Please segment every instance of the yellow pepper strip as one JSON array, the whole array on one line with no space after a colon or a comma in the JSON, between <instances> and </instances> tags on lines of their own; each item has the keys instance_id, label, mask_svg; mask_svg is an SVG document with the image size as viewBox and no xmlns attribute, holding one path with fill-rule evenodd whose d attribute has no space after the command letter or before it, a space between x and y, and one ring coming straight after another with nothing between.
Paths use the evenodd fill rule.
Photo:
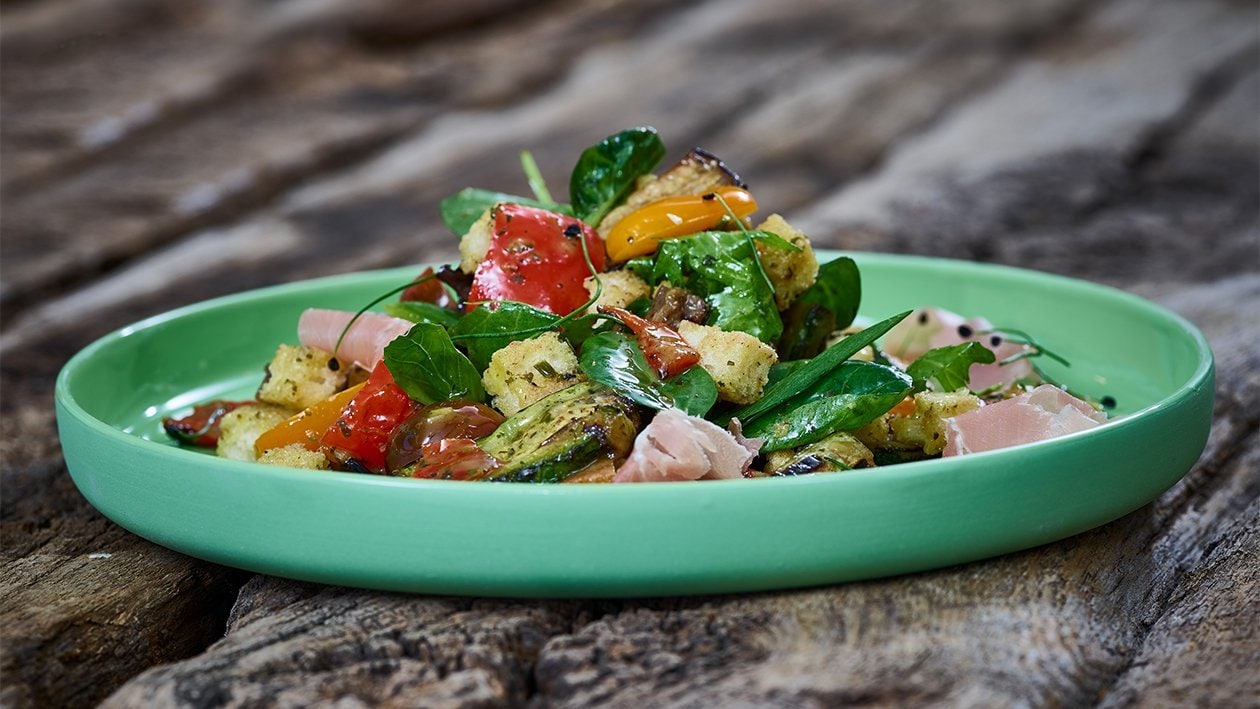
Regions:
<instances>
[{"instance_id":1,"label":"yellow pepper strip","mask_svg":"<svg viewBox=\"0 0 1260 709\"><path fill-rule=\"evenodd\" d=\"M714 190L721 200L710 194L663 198L652 202L626 216L611 229L606 240L607 253L613 261L618 262L653 253L661 240L679 237L717 228L730 217L722 201L741 219L754 212L758 206L749 191L733 186L726 186Z\"/></svg>"},{"instance_id":2,"label":"yellow pepper strip","mask_svg":"<svg viewBox=\"0 0 1260 709\"><path fill-rule=\"evenodd\" d=\"M263 452L295 443L299 443L309 450L314 451L319 450L319 439L339 417L343 411L363 386L359 384L340 392L296 414L260 435L254 446L256 456L261 456Z\"/></svg>"}]
</instances>

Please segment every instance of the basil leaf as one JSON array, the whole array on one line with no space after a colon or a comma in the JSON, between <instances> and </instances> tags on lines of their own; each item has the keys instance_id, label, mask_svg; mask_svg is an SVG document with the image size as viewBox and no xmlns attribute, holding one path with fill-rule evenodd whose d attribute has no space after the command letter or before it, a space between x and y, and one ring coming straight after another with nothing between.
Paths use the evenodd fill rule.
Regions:
<instances>
[{"instance_id":1,"label":"basil leaf","mask_svg":"<svg viewBox=\"0 0 1260 709\"><path fill-rule=\"evenodd\" d=\"M862 349L875 341L913 311L906 311L875 324L840 341L800 367L794 369L776 384L767 387L759 400L736 411L719 423L724 424L732 417L737 417L746 424L784 404L823 381L830 372Z\"/></svg>"},{"instance_id":2,"label":"basil leaf","mask_svg":"<svg viewBox=\"0 0 1260 709\"><path fill-rule=\"evenodd\" d=\"M459 313L432 303L421 301L402 301L384 305L385 312L392 316L408 320L414 323L420 323L425 322L438 324L449 328L456 324L460 318Z\"/></svg>"},{"instance_id":3,"label":"basil leaf","mask_svg":"<svg viewBox=\"0 0 1260 709\"><path fill-rule=\"evenodd\" d=\"M384 362L398 385L411 398L423 404L428 404L455 399L483 400L485 396L479 372L466 357L456 349L444 327L431 323L419 323L404 335L391 341L384 350Z\"/></svg>"},{"instance_id":4,"label":"basil leaf","mask_svg":"<svg viewBox=\"0 0 1260 709\"><path fill-rule=\"evenodd\" d=\"M838 431L854 430L868 423L900 402L912 389L912 378L898 369L863 361L845 361L790 406L757 419L745 427L745 436L765 438L762 453L792 448L818 441Z\"/></svg>"},{"instance_id":5,"label":"basil leaf","mask_svg":"<svg viewBox=\"0 0 1260 709\"><path fill-rule=\"evenodd\" d=\"M861 282L859 270L855 262L850 257L840 257L820 266L816 282L800 296L796 302L815 304L827 308L835 315L836 329L842 329L851 325L858 312L861 300Z\"/></svg>"},{"instance_id":6,"label":"basil leaf","mask_svg":"<svg viewBox=\"0 0 1260 709\"><path fill-rule=\"evenodd\" d=\"M728 331L741 331L754 335L764 342L773 344L779 338L783 327L776 306L773 291L762 276L747 236L740 232L709 231L682 238L668 240L660 243L652 274L652 282L658 283L664 280L704 298L711 307L707 323ZM762 232L752 232L754 238Z\"/></svg>"},{"instance_id":7,"label":"basil leaf","mask_svg":"<svg viewBox=\"0 0 1260 709\"><path fill-rule=\"evenodd\" d=\"M906 370L914 379L914 392L924 391L930 384L935 383L934 389L948 392L968 387L970 366L975 363L990 364L995 361L995 354L979 342L970 341L956 345L937 348L930 350L910 364Z\"/></svg>"},{"instance_id":8,"label":"basil leaf","mask_svg":"<svg viewBox=\"0 0 1260 709\"><path fill-rule=\"evenodd\" d=\"M650 172L665 155L666 150L655 128L638 127L622 131L585 150L579 158L572 172L570 183L570 194L574 215L588 224L595 225L632 190L638 177Z\"/></svg>"},{"instance_id":9,"label":"basil leaf","mask_svg":"<svg viewBox=\"0 0 1260 709\"><path fill-rule=\"evenodd\" d=\"M468 232L474 222L486 211L499 203L513 203L545 209L572 217L572 210L567 204L547 203L515 195L476 188L466 188L442 201L439 207L441 218L448 228L458 236L462 236Z\"/></svg>"},{"instance_id":10,"label":"basil leaf","mask_svg":"<svg viewBox=\"0 0 1260 709\"><path fill-rule=\"evenodd\" d=\"M541 333L537 328L554 325L560 317L529 305L513 301L503 301L497 303L480 305L464 315L451 331L452 338L460 343L467 352L469 358L479 371L485 370L493 353L512 342L531 338Z\"/></svg>"},{"instance_id":11,"label":"basil leaf","mask_svg":"<svg viewBox=\"0 0 1260 709\"><path fill-rule=\"evenodd\" d=\"M679 374L663 381L651 367L634 339L618 333L607 332L594 335L584 343L579 361L580 366L590 379L608 386L639 404L660 410L673 407L695 416L702 416L715 404L717 397L716 385L708 373L696 365Z\"/></svg>"}]
</instances>

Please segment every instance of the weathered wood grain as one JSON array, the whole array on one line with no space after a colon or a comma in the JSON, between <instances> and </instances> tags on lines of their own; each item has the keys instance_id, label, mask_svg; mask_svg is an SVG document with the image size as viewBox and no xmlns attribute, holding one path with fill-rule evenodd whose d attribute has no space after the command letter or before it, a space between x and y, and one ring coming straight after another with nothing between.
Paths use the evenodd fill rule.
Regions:
<instances>
[{"instance_id":1,"label":"weathered wood grain","mask_svg":"<svg viewBox=\"0 0 1260 709\"><path fill-rule=\"evenodd\" d=\"M194 6L165 0L54 0L0 8L0 128L3 259L0 263L0 600L0 701L7 706L90 704L116 689L111 705L338 702L413 705L759 704L1247 704L1259 691L1247 668L1256 665L1257 480L1260 194L1256 9L1250 3L1039 0L1033 3L737 2L464 2L421 13L413 3L230 2ZM436 200L468 184L521 191L515 151L530 146L557 187L577 150L615 127L653 122L677 154L696 143L721 153L751 181L764 208L787 213L823 245L947 255L1028 266L1112 283L1166 303L1206 329L1219 359L1219 406L1209 449L1195 471L1153 505L1085 536L997 560L900 579L786 593L710 599L544 603L391 596L242 575L156 548L102 519L74 491L59 456L51 410L51 380L68 355L113 327L201 298L300 277L453 256L455 243L435 219Z\"/></svg>"}]
</instances>

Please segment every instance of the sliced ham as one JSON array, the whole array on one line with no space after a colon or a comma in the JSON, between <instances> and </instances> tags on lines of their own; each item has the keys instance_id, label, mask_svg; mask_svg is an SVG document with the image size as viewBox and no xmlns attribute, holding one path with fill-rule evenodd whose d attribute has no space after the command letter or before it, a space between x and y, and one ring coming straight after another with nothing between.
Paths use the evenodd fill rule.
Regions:
<instances>
[{"instance_id":1,"label":"sliced ham","mask_svg":"<svg viewBox=\"0 0 1260 709\"><path fill-rule=\"evenodd\" d=\"M744 439L744 445L729 432L706 420L688 415L678 409L668 409L658 413L651 423L637 437L630 455L617 472L613 482L654 482L741 478L755 457L755 451L749 449L756 444L756 439Z\"/></svg>"},{"instance_id":2,"label":"sliced ham","mask_svg":"<svg viewBox=\"0 0 1260 709\"><path fill-rule=\"evenodd\" d=\"M1054 386L1042 385L1027 393L988 405L946 420L946 445L941 455L946 457L993 450L1057 437L1096 427L1106 420L1106 416L1083 401Z\"/></svg>"},{"instance_id":3,"label":"sliced ham","mask_svg":"<svg viewBox=\"0 0 1260 709\"><path fill-rule=\"evenodd\" d=\"M298 325L299 341L304 345L332 353L337 348L335 354L339 359L351 361L369 371L382 359L385 346L394 339L410 330L414 324L406 320L377 313L363 313L354 323L342 340L338 349L337 342L346 326L354 317L354 313L343 311L320 309L307 309L300 317Z\"/></svg>"},{"instance_id":4,"label":"sliced ham","mask_svg":"<svg viewBox=\"0 0 1260 709\"><path fill-rule=\"evenodd\" d=\"M1002 366L1002 361L1012 356L1031 351L1030 346L1010 341L1004 333L994 331L993 324L983 318L964 319L961 315L939 308L920 308L889 331L884 337L883 348L888 354L908 364L932 349L956 345L971 341L979 342L995 353L994 364L974 364L969 371L969 388L973 391L982 391L996 387L1003 388L1019 381L1040 381L1031 363L1026 357Z\"/></svg>"}]
</instances>

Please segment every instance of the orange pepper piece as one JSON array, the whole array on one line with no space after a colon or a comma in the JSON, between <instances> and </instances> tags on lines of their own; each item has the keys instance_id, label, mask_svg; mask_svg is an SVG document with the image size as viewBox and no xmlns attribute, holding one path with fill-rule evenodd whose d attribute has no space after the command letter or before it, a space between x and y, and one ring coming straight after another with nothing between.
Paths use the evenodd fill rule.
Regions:
<instances>
[{"instance_id":1,"label":"orange pepper piece","mask_svg":"<svg viewBox=\"0 0 1260 709\"><path fill-rule=\"evenodd\" d=\"M741 219L758 209L755 200L748 191L736 186L724 186L710 193L679 197L669 197L654 201L631 213L612 227L606 240L606 250L613 261L622 262L632 258L653 253L661 240L684 236L717 228L730 216L722 201ZM714 192L721 200L714 197Z\"/></svg>"},{"instance_id":2,"label":"orange pepper piece","mask_svg":"<svg viewBox=\"0 0 1260 709\"><path fill-rule=\"evenodd\" d=\"M260 456L263 452L295 443L299 443L309 450L316 451L320 450L320 438L339 417L342 412L364 385L361 383L340 392L296 414L260 435L254 446L256 456Z\"/></svg>"}]
</instances>

